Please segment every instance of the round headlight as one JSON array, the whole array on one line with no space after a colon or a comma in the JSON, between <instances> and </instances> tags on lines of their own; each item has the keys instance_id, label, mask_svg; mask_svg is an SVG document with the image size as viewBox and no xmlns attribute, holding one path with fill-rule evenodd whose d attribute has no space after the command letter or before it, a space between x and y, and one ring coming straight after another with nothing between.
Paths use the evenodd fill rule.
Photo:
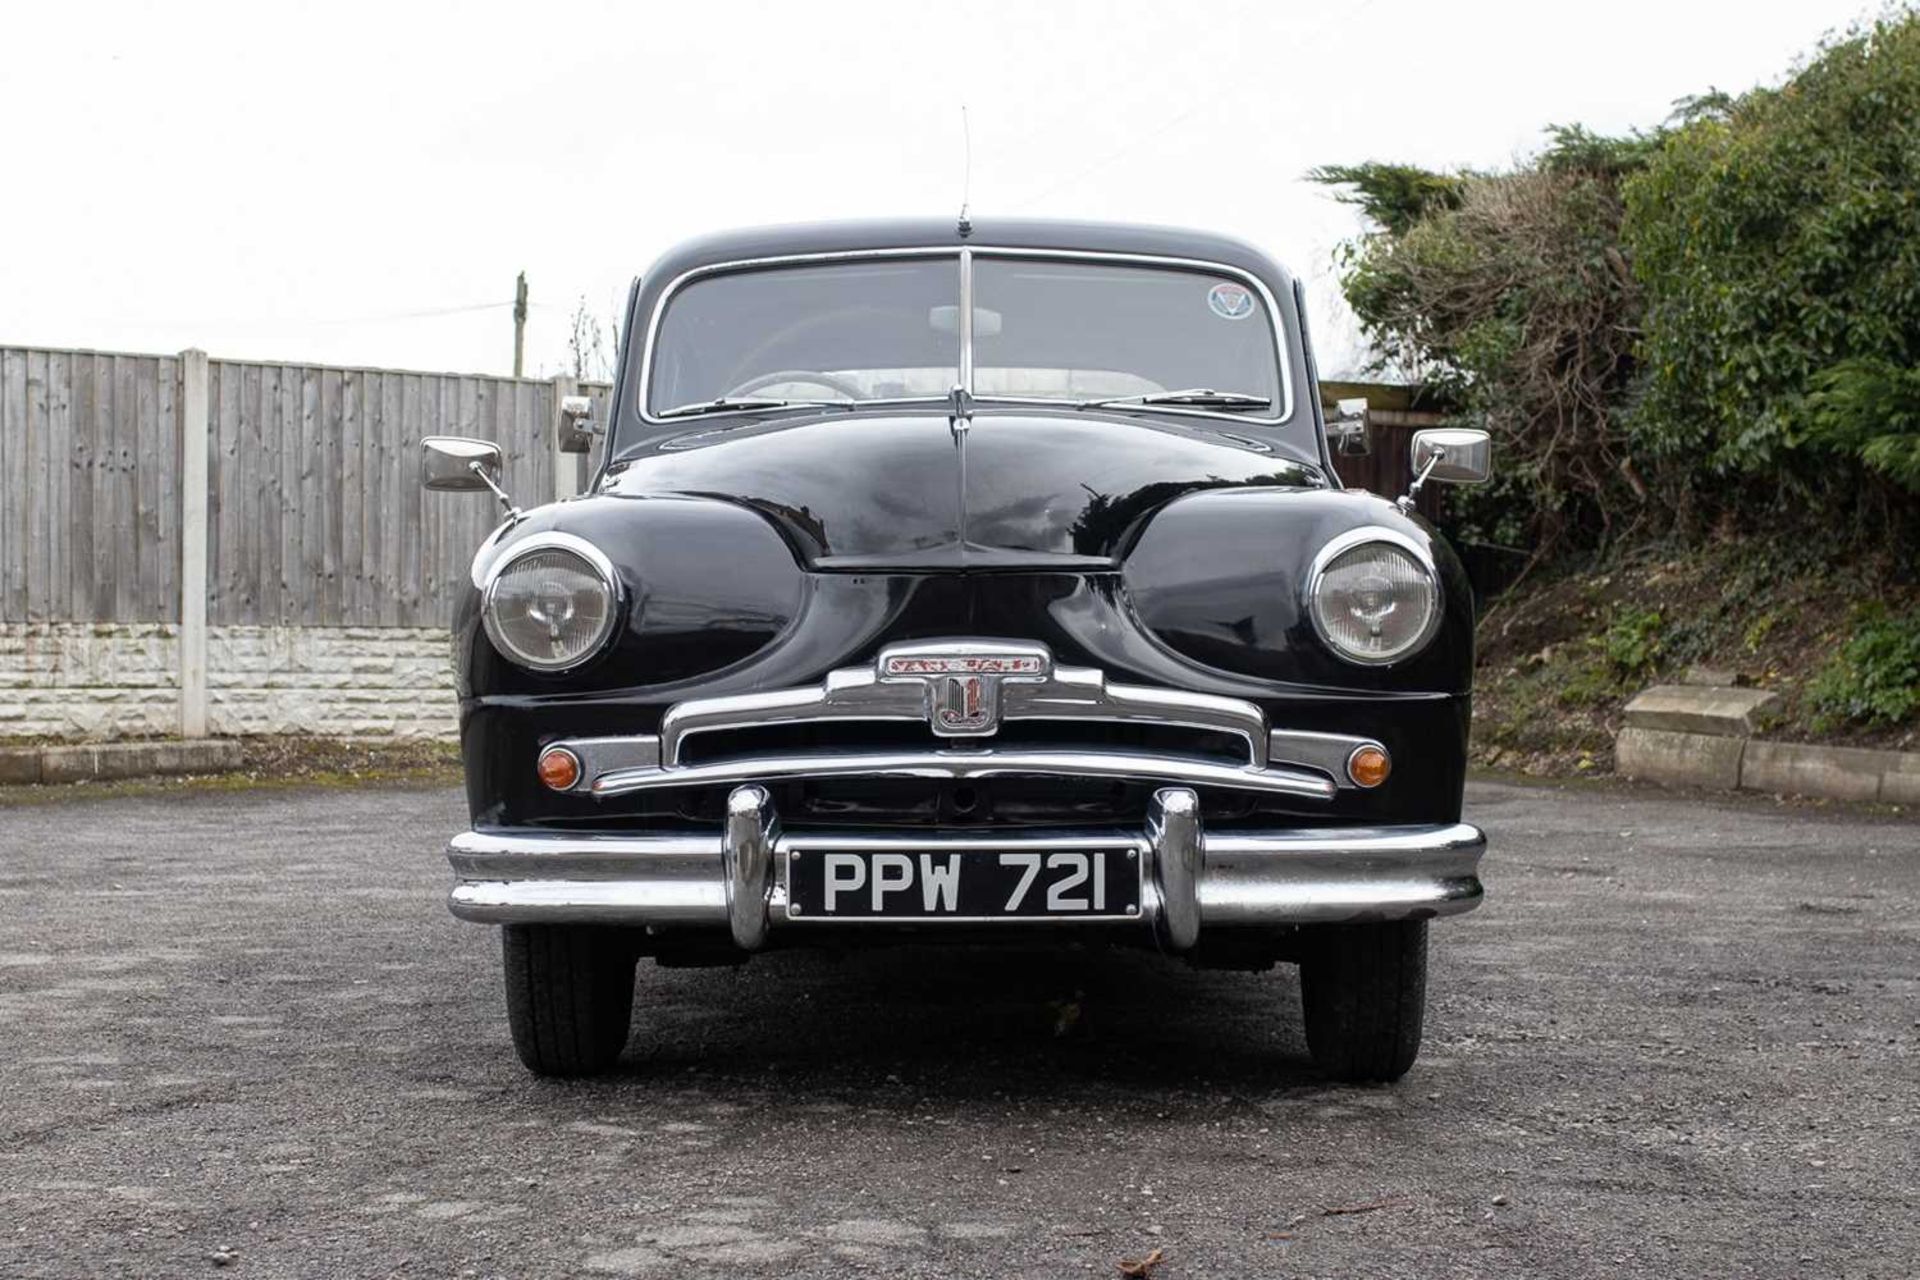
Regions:
<instances>
[{"instance_id":1,"label":"round headlight","mask_svg":"<svg viewBox=\"0 0 1920 1280\"><path fill-rule=\"evenodd\" d=\"M600 651L613 629L616 612L615 576L610 562L593 544L569 534L538 534L514 549L493 573L485 592L483 619L489 638L502 654L518 664L540 671L562 671L580 664Z\"/></svg>"},{"instance_id":2,"label":"round headlight","mask_svg":"<svg viewBox=\"0 0 1920 1280\"><path fill-rule=\"evenodd\" d=\"M1417 651L1430 639L1439 619L1439 588L1434 570L1416 544L1387 529L1361 529L1335 538L1317 555L1308 585L1309 608L1314 626L1321 639L1340 656L1352 662L1374 665L1391 663Z\"/></svg>"}]
</instances>

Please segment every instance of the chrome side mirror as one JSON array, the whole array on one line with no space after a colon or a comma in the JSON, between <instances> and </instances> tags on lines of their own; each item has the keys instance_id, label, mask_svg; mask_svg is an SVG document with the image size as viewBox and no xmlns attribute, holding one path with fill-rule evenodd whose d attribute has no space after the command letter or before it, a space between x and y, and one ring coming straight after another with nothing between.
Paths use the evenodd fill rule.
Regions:
<instances>
[{"instance_id":1,"label":"chrome side mirror","mask_svg":"<svg viewBox=\"0 0 1920 1280\"><path fill-rule=\"evenodd\" d=\"M1416 431L1412 441L1412 462L1416 475L1424 473L1430 480L1455 484L1476 484L1485 482L1491 477L1491 446L1489 433L1483 430L1464 428L1439 428Z\"/></svg>"},{"instance_id":2,"label":"chrome side mirror","mask_svg":"<svg viewBox=\"0 0 1920 1280\"><path fill-rule=\"evenodd\" d=\"M445 491L470 491L490 489L489 480L497 483L501 474L503 455L498 445L488 441L452 436L429 436L422 439L422 486L428 490Z\"/></svg>"},{"instance_id":3,"label":"chrome side mirror","mask_svg":"<svg viewBox=\"0 0 1920 1280\"><path fill-rule=\"evenodd\" d=\"M1396 502L1402 511L1411 511L1417 494L1428 480L1456 485L1485 483L1491 476L1491 441L1487 431L1468 428L1434 428L1415 432L1411 446L1411 457L1415 477L1407 493Z\"/></svg>"},{"instance_id":4,"label":"chrome side mirror","mask_svg":"<svg viewBox=\"0 0 1920 1280\"><path fill-rule=\"evenodd\" d=\"M1367 401L1363 398L1337 400L1334 414L1327 420L1327 431L1337 453L1343 456L1363 456L1369 454L1372 448L1370 416Z\"/></svg>"},{"instance_id":5,"label":"chrome side mirror","mask_svg":"<svg viewBox=\"0 0 1920 1280\"><path fill-rule=\"evenodd\" d=\"M555 446L562 453L586 453L590 451L595 438L603 429L593 420L591 397L584 395L569 395L561 397L555 429Z\"/></svg>"},{"instance_id":6,"label":"chrome side mirror","mask_svg":"<svg viewBox=\"0 0 1920 1280\"><path fill-rule=\"evenodd\" d=\"M429 436L422 439L422 460L421 483L425 489L437 491L491 491L511 516L517 510L500 484L503 456L499 446L493 442L463 437Z\"/></svg>"}]
</instances>

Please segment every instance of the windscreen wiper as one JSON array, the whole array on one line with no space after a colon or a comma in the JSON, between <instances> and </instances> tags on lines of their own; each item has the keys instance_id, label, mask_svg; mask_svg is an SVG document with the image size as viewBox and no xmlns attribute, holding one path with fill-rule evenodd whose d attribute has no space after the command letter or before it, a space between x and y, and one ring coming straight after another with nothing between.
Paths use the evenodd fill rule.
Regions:
<instances>
[{"instance_id":1,"label":"windscreen wiper","mask_svg":"<svg viewBox=\"0 0 1920 1280\"><path fill-rule=\"evenodd\" d=\"M1130 405L1153 406L1157 405L1222 409L1232 411L1266 409L1273 403L1270 397L1237 392L1222 392L1207 388L1191 388L1077 401L1073 407L1080 409Z\"/></svg>"},{"instance_id":2,"label":"windscreen wiper","mask_svg":"<svg viewBox=\"0 0 1920 1280\"><path fill-rule=\"evenodd\" d=\"M850 408L857 402L850 399L826 401L723 396L710 400L680 405L656 412L654 416L661 419L692 416L710 413L763 410L790 407Z\"/></svg>"}]
</instances>

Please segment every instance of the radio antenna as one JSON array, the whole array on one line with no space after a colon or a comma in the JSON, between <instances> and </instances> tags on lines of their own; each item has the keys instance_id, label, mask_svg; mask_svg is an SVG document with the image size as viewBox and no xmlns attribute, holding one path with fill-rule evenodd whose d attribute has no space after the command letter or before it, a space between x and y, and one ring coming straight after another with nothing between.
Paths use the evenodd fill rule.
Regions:
<instances>
[{"instance_id":1,"label":"radio antenna","mask_svg":"<svg viewBox=\"0 0 1920 1280\"><path fill-rule=\"evenodd\" d=\"M959 236L964 239L970 236L972 229L969 215L970 201L971 155L970 125L967 105L963 102L960 108L962 119L964 156L963 179L963 195L958 220L957 231Z\"/></svg>"}]
</instances>

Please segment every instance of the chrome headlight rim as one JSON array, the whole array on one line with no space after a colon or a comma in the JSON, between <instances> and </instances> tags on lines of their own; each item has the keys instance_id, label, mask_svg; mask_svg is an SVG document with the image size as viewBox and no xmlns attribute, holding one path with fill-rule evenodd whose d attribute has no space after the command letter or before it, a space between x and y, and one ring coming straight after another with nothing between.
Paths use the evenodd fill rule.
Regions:
<instances>
[{"instance_id":1,"label":"chrome headlight rim","mask_svg":"<svg viewBox=\"0 0 1920 1280\"><path fill-rule=\"evenodd\" d=\"M609 557L595 544L580 536L559 531L550 531L531 535L513 544L497 559L487 573L482 595L481 619L490 643L503 659L524 670L543 675L567 674L582 668L606 652L617 632L625 608L619 577ZM608 606L601 634L576 657L558 662L541 662L524 656L501 636L496 619L496 591L504 575L527 555L559 549L579 557L591 569L608 595Z\"/></svg>"},{"instance_id":2,"label":"chrome headlight rim","mask_svg":"<svg viewBox=\"0 0 1920 1280\"><path fill-rule=\"evenodd\" d=\"M1382 526L1370 525L1353 528L1328 540L1314 555L1305 584L1304 605L1317 638L1327 650L1345 662L1360 666L1382 668L1404 663L1423 652L1437 633L1445 607L1444 594L1437 567L1423 543L1397 530ZM1434 600L1427 620L1416 638L1401 650L1386 656L1358 654L1342 646L1327 632L1318 605L1323 579L1334 561L1354 548L1375 542L1384 543L1406 554L1427 577Z\"/></svg>"}]
</instances>

